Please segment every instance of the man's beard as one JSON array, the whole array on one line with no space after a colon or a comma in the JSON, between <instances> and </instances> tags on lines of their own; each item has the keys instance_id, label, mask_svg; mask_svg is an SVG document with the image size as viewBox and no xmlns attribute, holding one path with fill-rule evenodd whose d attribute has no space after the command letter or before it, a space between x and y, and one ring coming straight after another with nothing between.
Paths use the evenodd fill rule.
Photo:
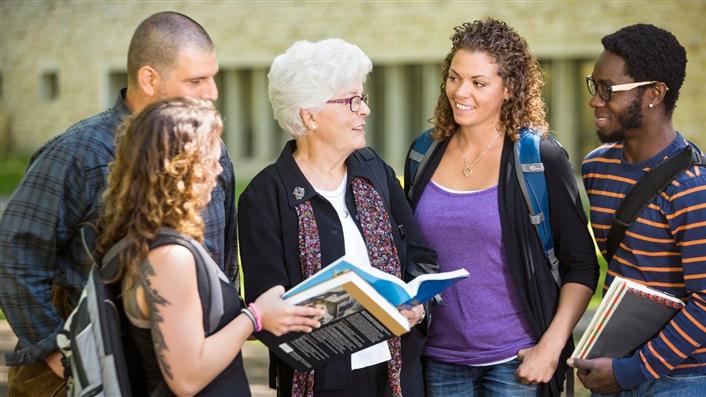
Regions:
<instances>
[{"instance_id":1,"label":"man's beard","mask_svg":"<svg viewBox=\"0 0 706 397\"><path fill-rule=\"evenodd\" d=\"M626 130L631 129L638 129L642 127L642 116L641 106L642 98L638 95L625 110L623 113L618 115L617 120L619 126L618 130L605 134L598 131L597 132L598 137L602 143L614 143L624 141Z\"/></svg>"}]
</instances>

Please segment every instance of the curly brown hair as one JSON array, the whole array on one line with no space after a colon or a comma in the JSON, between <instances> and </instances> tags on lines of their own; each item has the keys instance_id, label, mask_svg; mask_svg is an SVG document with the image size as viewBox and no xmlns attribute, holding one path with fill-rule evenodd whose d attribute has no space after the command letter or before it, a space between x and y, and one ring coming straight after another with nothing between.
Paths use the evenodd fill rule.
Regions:
<instances>
[{"instance_id":1,"label":"curly brown hair","mask_svg":"<svg viewBox=\"0 0 706 397\"><path fill-rule=\"evenodd\" d=\"M150 243L157 235L161 227L170 227L199 241L203 240L204 223L199 213L207 204L218 175L222 170L219 163L221 145L220 140L223 124L220 115L210 101L185 98L174 98L153 103L123 123L116 134L116 159L111 163L107 189L103 194L104 210L98 222L100 232L96 248L97 257L102 257L108 249L124 237L129 237L129 243L119 258L120 267L114 281L127 277L131 285L136 279L139 265L147 258Z\"/></svg>"},{"instance_id":2,"label":"curly brown hair","mask_svg":"<svg viewBox=\"0 0 706 397\"><path fill-rule=\"evenodd\" d=\"M517 139L517 131L523 127L531 127L546 133L548 126L545 117L545 105L541 95L543 80L540 66L535 57L530 54L526 41L504 22L489 18L483 21L468 22L454 28L454 33L451 37L452 47L442 64L442 82L440 88L440 94L432 121L435 126L433 137L438 140L449 137L457 131L459 126L454 120L452 108L446 95L446 82L449 76L450 65L457 51L462 49L472 52L484 52L496 61L499 76L510 93L510 98L504 102L501 108L500 126L511 139Z\"/></svg>"}]
</instances>

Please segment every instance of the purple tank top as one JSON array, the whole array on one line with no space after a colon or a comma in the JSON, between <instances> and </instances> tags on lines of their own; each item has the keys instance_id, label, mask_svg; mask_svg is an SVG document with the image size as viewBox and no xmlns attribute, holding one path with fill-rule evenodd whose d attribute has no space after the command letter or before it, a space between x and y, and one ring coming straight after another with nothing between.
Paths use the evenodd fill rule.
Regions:
<instances>
[{"instance_id":1,"label":"purple tank top","mask_svg":"<svg viewBox=\"0 0 706 397\"><path fill-rule=\"evenodd\" d=\"M497 197L497 186L475 192L451 192L429 181L416 208L416 217L426 240L437 252L440 271L448 271L465 268L471 276L442 292L443 305L433 305L430 309L433 318L424 355L443 362L467 365L483 365L505 360L515 356L519 350L535 344L509 270L503 248Z\"/></svg>"}]
</instances>

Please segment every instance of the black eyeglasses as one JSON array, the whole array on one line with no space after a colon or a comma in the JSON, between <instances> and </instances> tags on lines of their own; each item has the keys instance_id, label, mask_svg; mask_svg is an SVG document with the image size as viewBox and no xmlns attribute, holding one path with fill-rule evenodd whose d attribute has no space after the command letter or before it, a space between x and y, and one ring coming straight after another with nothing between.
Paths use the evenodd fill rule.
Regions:
<instances>
[{"instance_id":1,"label":"black eyeglasses","mask_svg":"<svg viewBox=\"0 0 706 397\"><path fill-rule=\"evenodd\" d=\"M368 103L368 95L363 95L361 96L353 96L348 98L336 99L332 99L325 102L328 103L335 103L348 104L351 112L357 113L360 109L362 103Z\"/></svg>"},{"instance_id":2,"label":"black eyeglasses","mask_svg":"<svg viewBox=\"0 0 706 397\"><path fill-rule=\"evenodd\" d=\"M597 84L591 74L586 77L586 82L589 93L592 96L598 95L602 100L606 102L610 101L613 92L628 91L641 86L659 83L658 81L647 81L613 85Z\"/></svg>"}]
</instances>

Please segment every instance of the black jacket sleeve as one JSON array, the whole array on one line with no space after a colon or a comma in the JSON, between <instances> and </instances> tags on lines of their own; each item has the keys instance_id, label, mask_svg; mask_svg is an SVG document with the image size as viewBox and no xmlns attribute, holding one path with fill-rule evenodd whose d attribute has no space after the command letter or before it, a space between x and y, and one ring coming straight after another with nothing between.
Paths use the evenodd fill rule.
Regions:
<instances>
[{"instance_id":1,"label":"black jacket sleeve","mask_svg":"<svg viewBox=\"0 0 706 397\"><path fill-rule=\"evenodd\" d=\"M245 296L246 302L252 302L261 294L276 285L283 285L287 290L293 285L286 268L284 247L276 191L276 184L268 182L267 178L262 176L253 180L240 197L238 206L239 214L238 222L240 234L240 252L243 269Z\"/></svg>"},{"instance_id":2,"label":"black jacket sleeve","mask_svg":"<svg viewBox=\"0 0 706 397\"><path fill-rule=\"evenodd\" d=\"M572 166L569 162L567 153L553 138L542 140L540 147L542 160L545 166L545 172L550 200L551 224L555 247L555 252L560 264L560 271L562 283L578 283L595 290L597 284L599 272L594 244L588 229L587 221Z\"/></svg>"}]
</instances>

